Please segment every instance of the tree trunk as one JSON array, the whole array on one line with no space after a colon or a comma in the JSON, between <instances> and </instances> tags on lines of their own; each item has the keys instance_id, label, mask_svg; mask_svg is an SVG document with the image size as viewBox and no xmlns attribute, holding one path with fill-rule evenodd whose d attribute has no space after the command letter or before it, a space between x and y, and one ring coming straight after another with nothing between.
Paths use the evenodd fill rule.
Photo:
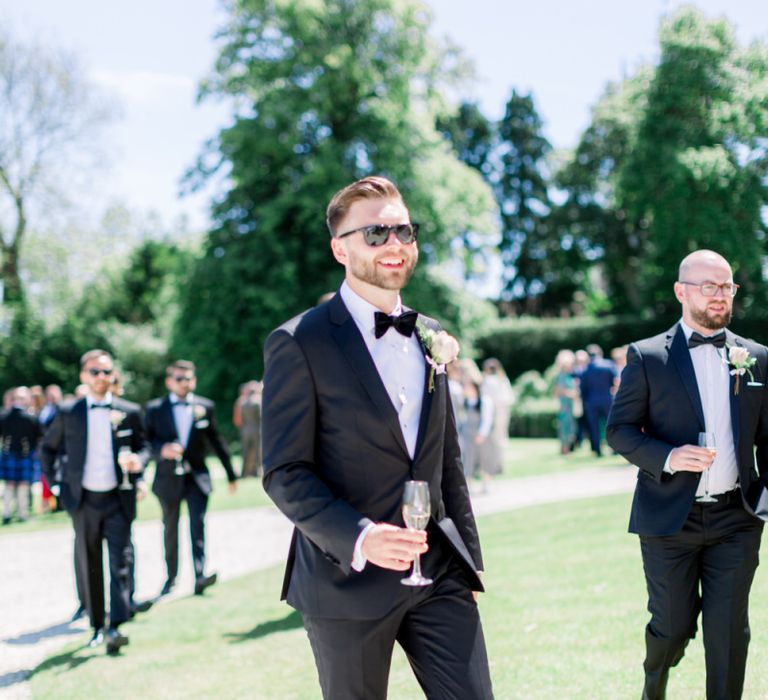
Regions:
<instances>
[{"instance_id":1,"label":"tree trunk","mask_svg":"<svg viewBox=\"0 0 768 700\"><path fill-rule=\"evenodd\" d=\"M19 272L19 254L17 246L13 245L5 248L3 252L2 264L0 266L0 279L2 282L2 303L6 305L17 303L23 300L23 295L22 284Z\"/></svg>"}]
</instances>

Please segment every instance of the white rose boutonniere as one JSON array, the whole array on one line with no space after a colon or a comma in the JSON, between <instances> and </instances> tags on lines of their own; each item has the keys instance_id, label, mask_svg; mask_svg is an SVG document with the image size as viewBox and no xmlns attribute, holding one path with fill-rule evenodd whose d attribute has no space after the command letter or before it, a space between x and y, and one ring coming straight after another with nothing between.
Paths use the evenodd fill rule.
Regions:
<instances>
[{"instance_id":1,"label":"white rose boutonniere","mask_svg":"<svg viewBox=\"0 0 768 700\"><path fill-rule=\"evenodd\" d=\"M120 410L112 409L110 412L110 421L114 430L123 422L126 417L126 413Z\"/></svg>"},{"instance_id":2,"label":"white rose boutonniere","mask_svg":"<svg viewBox=\"0 0 768 700\"><path fill-rule=\"evenodd\" d=\"M746 373L749 375L751 381L755 381L751 369L756 362L756 358L752 357L746 348L739 346L727 346L728 350L728 363L731 368L730 375L735 376L734 395L738 395L740 386L740 377Z\"/></svg>"},{"instance_id":3,"label":"white rose boutonniere","mask_svg":"<svg viewBox=\"0 0 768 700\"><path fill-rule=\"evenodd\" d=\"M435 331L427 328L421 324L417 324L418 335L429 354L425 356L430 368L428 391L432 392L434 388L434 375L445 373L447 364L456 360L460 350L458 340L444 331Z\"/></svg>"},{"instance_id":4,"label":"white rose boutonniere","mask_svg":"<svg viewBox=\"0 0 768 700\"><path fill-rule=\"evenodd\" d=\"M204 406L196 404L193 410L195 420L199 420L203 419L206 415L206 410Z\"/></svg>"}]
</instances>

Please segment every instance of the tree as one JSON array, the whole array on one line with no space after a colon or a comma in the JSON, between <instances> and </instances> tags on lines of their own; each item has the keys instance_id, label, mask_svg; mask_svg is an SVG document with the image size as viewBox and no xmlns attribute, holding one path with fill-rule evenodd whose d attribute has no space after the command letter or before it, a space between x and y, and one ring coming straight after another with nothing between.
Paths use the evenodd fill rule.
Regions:
<instances>
[{"instance_id":1,"label":"tree","mask_svg":"<svg viewBox=\"0 0 768 700\"><path fill-rule=\"evenodd\" d=\"M612 87L595 110L593 121L560 182L569 189L573 225L589 232L594 256L604 266L608 295L616 308L671 314L676 304L670 291L677 274L677 261L696 248L713 248L733 262L736 276L747 294L741 310L766 306L762 271L766 242L766 224L761 213L767 202L768 145L768 46L757 43L747 49L739 47L726 20L708 21L694 8L685 8L663 21L660 34L661 56L657 66L639 72L617 87Z\"/></svg>"},{"instance_id":2,"label":"tree","mask_svg":"<svg viewBox=\"0 0 768 700\"><path fill-rule=\"evenodd\" d=\"M413 284L427 284L423 266L448 254L448 243L462 231L493 232L493 200L478 174L458 162L433 127L441 83L451 78L461 63L455 54L436 45L428 34L430 16L424 5L414 0L341 0L286 2L239 0L228 4L230 19L220 34L222 46L213 76L203 85L203 95L233 96L239 106L231 126L223 130L199 163L193 180L226 170L229 190L213 208L215 223L191 279L173 342L175 353L193 358L202 366L201 389L219 397L231 396L239 382L262 373L261 344L270 330L315 302L321 294L337 288L343 272L330 255L323 211L333 193L343 185L373 172L388 175L399 185L415 219L423 224L421 238L422 268ZM420 308L446 316L429 298L419 301Z\"/></svg>"},{"instance_id":3,"label":"tree","mask_svg":"<svg viewBox=\"0 0 768 700\"><path fill-rule=\"evenodd\" d=\"M80 154L92 148L94 129L104 123L109 113L98 103L94 90L85 82L74 57L67 53L37 46L27 46L14 42L5 34L0 32L0 161L0 279L2 283L4 303L19 303L23 297L20 263L24 241L34 201L53 190L63 165L81 161Z\"/></svg>"}]
</instances>

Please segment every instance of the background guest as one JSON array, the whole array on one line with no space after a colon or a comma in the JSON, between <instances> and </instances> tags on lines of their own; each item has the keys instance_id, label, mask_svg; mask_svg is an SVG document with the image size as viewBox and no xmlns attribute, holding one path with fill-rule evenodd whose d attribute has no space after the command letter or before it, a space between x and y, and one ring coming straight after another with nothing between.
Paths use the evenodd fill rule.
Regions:
<instances>
[{"instance_id":1,"label":"background guest","mask_svg":"<svg viewBox=\"0 0 768 700\"><path fill-rule=\"evenodd\" d=\"M617 374L613 363L604 359L602 350L598 344L589 344L586 349L590 357L590 362L580 378L580 390L589 429L591 449L597 457L603 456L601 447L603 427L608 417L613 400L613 395Z\"/></svg>"},{"instance_id":2,"label":"background guest","mask_svg":"<svg viewBox=\"0 0 768 700\"><path fill-rule=\"evenodd\" d=\"M554 383L554 394L559 400L559 406L557 420L561 454L568 454L573 448L576 438L576 420L574 416L574 403L578 399L579 393L573 374L575 355L572 351L564 349L559 351L555 361L557 372Z\"/></svg>"},{"instance_id":3,"label":"background guest","mask_svg":"<svg viewBox=\"0 0 768 700\"><path fill-rule=\"evenodd\" d=\"M514 392L511 384L499 360L493 357L486 359L483 363L483 377L481 387L481 392L484 399L490 398L494 409L493 424L489 438L493 444L493 452L497 464L492 465L493 473L501 473L503 466L503 461L509 436L509 428L511 409L514 399Z\"/></svg>"}]
</instances>

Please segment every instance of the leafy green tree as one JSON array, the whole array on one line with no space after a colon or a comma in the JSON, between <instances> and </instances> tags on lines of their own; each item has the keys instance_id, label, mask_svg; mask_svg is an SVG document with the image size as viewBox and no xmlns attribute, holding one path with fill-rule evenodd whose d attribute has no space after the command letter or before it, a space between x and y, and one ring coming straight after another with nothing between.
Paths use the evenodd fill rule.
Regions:
<instances>
[{"instance_id":1,"label":"leafy green tree","mask_svg":"<svg viewBox=\"0 0 768 700\"><path fill-rule=\"evenodd\" d=\"M231 399L239 382L262 373L262 341L273 328L314 303L322 293L337 289L343 273L330 254L323 213L334 191L367 173L382 173L397 182L416 221L422 222L421 267L413 286L428 284L424 266L447 255L449 242L465 231L493 233L493 200L479 175L456 160L433 126L440 99L440 86L460 73L462 62L456 54L436 44L429 35L430 14L417 0L336 0L275 3L267 0L240 0L227 3L230 18L220 33L221 49L212 77L203 85L202 96L232 96L239 105L231 126L222 130L209 151L202 156L191 184L218 171L227 173L228 189L213 210L215 223L192 275L174 337L174 353L192 358L201 366L201 391ZM421 309L445 317L432 295L409 299Z\"/></svg>"},{"instance_id":2,"label":"leafy green tree","mask_svg":"<svg viewBox=\"0 0 768 700\"><path fill-rule=\"evenodd\" d=\"M645 310L662 314L671 312L676 304L669 290L677 275L677 262L692 250L705 247L719 251L734 263L737 279L746 289L741 311L758 312L766 306L762 272L767 227L762 213L766 203L768 115L768 47L762 42L745 49L738 45L726 20L709 21L694 8L682 8L662 24L660 35L661 56L658 65L632 76L620 86L611 88L598 106L573 160L558 180L569 190L568 206L575 235L589 239L591 253L603 266L607 294L616 309Z\"/></svg>"}]
</instances>

